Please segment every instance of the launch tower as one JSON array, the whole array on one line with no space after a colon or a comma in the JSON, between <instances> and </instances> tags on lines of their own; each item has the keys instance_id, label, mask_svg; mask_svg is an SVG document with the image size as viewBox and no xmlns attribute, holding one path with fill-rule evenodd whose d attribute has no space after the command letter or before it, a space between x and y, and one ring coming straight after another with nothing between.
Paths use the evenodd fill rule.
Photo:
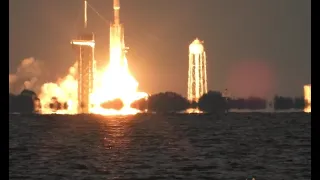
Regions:
<instances>
[{"instance_id":1,"label":"launch tower","mask_svg":"<svg viewBox=\"0 0 320 180\"><path fill-rule=\"evenodd\" d=\"M78 72L77 76L78 84L78 113L89 113L91 105L90 100L90 94L92 93L93 87L93 81L94 74L93 76L94 68L94 46L95 48L94 34L92 33L88 33L86 32L87 22L87 2L88 1L84 0L84 32L79 35L77 39L71 41L71 43L77 54L77 63L78 69L77 67Z\"/></svg>"},{"instance_id":2,"label":"launch tower","mask_svg":"<svg viewBox=\"0 0 320 180\"><path fill-rule=\"evenodd\" d=\"M197 102L202 95L206 93L207 93L207 83L206 62L206 55L204 49L203 43L199 39L195 39L189 46L189 61L188 82L188 100L191 101L195 101Z\"/></svg>"}]
</instances>

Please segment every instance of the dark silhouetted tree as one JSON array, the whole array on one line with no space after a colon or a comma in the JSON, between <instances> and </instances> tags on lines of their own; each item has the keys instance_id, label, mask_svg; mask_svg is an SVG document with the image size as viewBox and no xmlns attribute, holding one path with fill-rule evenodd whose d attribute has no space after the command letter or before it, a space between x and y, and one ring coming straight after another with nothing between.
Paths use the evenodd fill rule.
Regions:
<instances>
[{"instance_id":1,"label":"dark silhouetted tree","mask_svg":"<svg viewBox=\"0 0 320 180\"><path fill-rule=\"evenodd\" d=\"M24 90L17 96L9 93L9 112L28 113L33 113L35 110L35 103L34 103L37 98L37 94L32 91L28 90Z\"/></svg>"},{"instance_id":2,"label":"dark silhouetted tree","mask_svg":"<svg viewBox=\"0 0 320 180\"><path fill-rule=\"evenodd\" d=\"M238 99L230 99L227 101L228 105L229 108L232 109L245 109L246 105L245 103L245 99L241 98L236 98Z\"/></svg>"},{"instance_id":3,"label":"dark silhouetted tree","mask_svg":"<svg viewBox=\"0 0 320 180\"><path fill-rule=\"evenodd\" d=\"M17 96L13 94L9 93L9 113L18 112L18 111L17 102L18 104L17 100Z\"/></svg>"},{"instance_id":4,"label":"dark silhouetted tree","mask_svg":"<svg viewBox=\"0 0 320 180\"><path fill-rule=\"evenodd\" d=\"M285 97L279 96L276 95L274 98L274 109L277 110L286 110L294 108L294 103L293 99L289 97Z\"/></svg>"},{"instance_id":5,"label":"dark silhouetted tree","mask_svg":"<svg viewBox=\"0 0 320 180\"><path fill-rule=\"evenodd\" d=\"M246 99L246 109L255 110L266 109L267 105L267 100L257 97L248 97L250 98Z\"/></svg>"},{"instance_id":6,"label":"dark silhouetted tree","mask_svg":"<svg viewBox=\"0 0 320 180\"><path fill-rule=\"evenodd\" d=\"M254 110L265 109L267 106L267 100L263 99L264 98L254 97L250 97L246 99L242 98L233 99L229 99L227 103L228 103L228 106L232 109L247 109Z\"/></svg>"},{"instance_id":7,"label":"dark silhouetted tree","mask_svg":"<svg viewBox=\"0 0 320 180\"><path fill-rule=\"evenodd\" d=\"M144 98L137 100L133 102L130 106L133 108L143 111L147 109L148 109L148 100Z\"/></svg>"},{"instance_id":8,"label":"dark silhouetted tree","mask_svg":"<svg viewBox=\"0 0 320 180\"><path fill-rule=\"evenodd\" d=\"M197 107L198 109L198 103L196 101L192 101L190 104L190 108L196 109Z\"/></svg>"},{"instance_id":9,"label":"dark silhouetted tree","mask_svg":"<svg viewBox=\"0 0 320 180\"><path fill-rule=\"evenodd\" d=\"M183 111L189 108L190 106L190 104L188 100L182 96L176 93L172 92L164 92L166 93L162 93L151 95L148 99L148 111L155 112L159 112L163 113L168 112L176 112Z\"/></svg>"},{"instance_id":10,"label":"dark silhouetted tree","mask_svg":"<svg viewBox=\"0 0 320 180\"><path fill-rule=\"evenodd\" d=\"M19 94L22 96L27 96L32 98L33 99L37 98L37 94L34 92L30 90L26 89L25 89Z\"/></svg>"},{"instance_id":11,"label":"dark silhouetted tree","mask_svg":"<svg viewBox=\"0 0 320 180\"><path fill-rule=\"evenodd\" d=\"M222 96L221 92L213 91L209 91L209 92L205 94L199 99L198 104L200 110L205 112L214 113L223 112L227 110L227 106L226 99Z\"/></svg>"},{"instance_id":12,"label":"dark silhouetted tree","mask_svg":"<svg viewBox=\"0 0 320 180\"><path fill-rule=\"evenodd\" d=\"M305 102L304 97L297 97L295 98L294 99L294 108L296 109L300 109L301 110L305 108Z\"/></svg>"}]
</instances>

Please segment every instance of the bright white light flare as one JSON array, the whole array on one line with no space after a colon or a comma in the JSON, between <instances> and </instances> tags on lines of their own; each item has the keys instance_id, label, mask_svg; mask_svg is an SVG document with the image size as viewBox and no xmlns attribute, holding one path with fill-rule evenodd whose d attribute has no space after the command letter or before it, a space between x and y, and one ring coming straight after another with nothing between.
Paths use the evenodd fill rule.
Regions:
<instances>
[{"instance_id":1,"label":"bright white light flare","mask_svg":"<svg viewBox=\"0 0 320 180\"><path fill-rule=\"evenodd\" d=\"M305 85L304 88L304 95L305 105L304 112L309 112L307 113L311 112L311 84L307 85Z\"/></svg>"}]
</instances>

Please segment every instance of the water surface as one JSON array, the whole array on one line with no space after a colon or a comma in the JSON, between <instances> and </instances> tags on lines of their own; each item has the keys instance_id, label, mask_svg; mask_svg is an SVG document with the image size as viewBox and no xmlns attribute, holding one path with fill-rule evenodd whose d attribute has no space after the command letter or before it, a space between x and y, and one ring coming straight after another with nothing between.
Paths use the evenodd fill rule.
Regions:
<instances>
[{"instance_id":1,"label":"water surface","mask_svg":"<svg viewBox=\"0 0 320 180\"><path fill-rule=\"evenodd\" d=\"M73 116L53 115L40 116L14 115L9 115L9 179L15 179L119 179L143 179L147 180L168 179L213 179L223 180L244 179L249 175L255 175L258 179L299 180L311 178L311 115L303 113L231 113L225 116L173 114L169 115L142 114L133 116L121 117L107 117L92 115L77 115Z\"/></svg>"}]
</instances>

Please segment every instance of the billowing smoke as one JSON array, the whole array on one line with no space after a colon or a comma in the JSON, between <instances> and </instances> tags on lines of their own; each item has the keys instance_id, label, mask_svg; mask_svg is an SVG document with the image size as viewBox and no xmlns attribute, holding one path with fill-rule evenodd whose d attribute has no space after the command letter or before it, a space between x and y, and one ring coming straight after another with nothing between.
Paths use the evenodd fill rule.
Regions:
<instances>
[{"instance_id":1,"label":"billowing smoke","mask_svg":"<svg viewBox=\"0 0 320 180\"><path fill-rule=\"evenodd\" d=\"M68 112L71 113L76 113L77 111L77 106L75 106L77 103L77 89L78 83L76 78L77 74L77 63L75 63L69 70L69 72L67 76L58 80L56 83L46 83L41 86L41 90L39 94L39 97L43 106L42 107L42 113L50 113L53 111L49 108L49 104L52 103L52 98L55 97L58 99L56 100L63 103L67 102L69 107L68 108Z\"/></svg>"},{"instance_id":2,"label":"billowing smoke","mask_svg":"<svg viewBox=\"0 0 320 180\"><path fill-rule=\"evenodd\" d=\"M23 60L22 61L18 67L16 72L11 74L9 74L9 92L15 94L20 93L23 89L27 89L35 91L35 87L38 80L42 72L42 63L34 58L32 56L31 58L27 58Z\"/></svg>"}]
</instances>

